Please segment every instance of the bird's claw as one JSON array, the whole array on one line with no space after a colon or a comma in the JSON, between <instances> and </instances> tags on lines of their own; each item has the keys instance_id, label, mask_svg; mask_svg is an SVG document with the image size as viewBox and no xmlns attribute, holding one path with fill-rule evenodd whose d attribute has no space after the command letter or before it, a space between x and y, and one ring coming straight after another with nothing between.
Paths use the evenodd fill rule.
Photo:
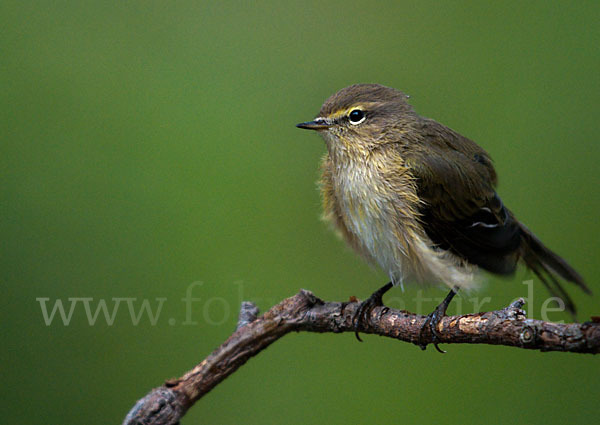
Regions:
<instances>
[{"instance_id":1,"label":"bird's claw","mask_svg":"<svg viewBox=\"0 0 600 425\"><path fill-rule=\"evenodd\" d=\"M449 304L458 291L458 287L455 286L440 304L436 308L433 312L428 315L420 330L418 342L419 347L423 350L425 350L429 342L423 342L424 338L424 330L428 327L432 336L431 341L438 352L443 353L447 352L439 348L438 344L441 339L441 336L438 330L438 326L440 322L445 315Z\"/></svg>"},{"instance_id":2,"label":"bird's claw","mask_svg":"<svg viewBox=\"0 0 600 425\"><path fill-rule=\"evenodd\" d=\"M359 342L363 342L359 335L359 330L362 324L366 322L373 308L383 305L382 298L385 293L394 285L390 282L376 291L366 300L360 303L356 312L353 317L352 323L355 330L355 336ZM385 314L388 310L387 306L381 314Z\"/></svg>"},{"instance_id":3,"label":"bird's claw","mask_svg":"<svg viewBox=\"0 0 600 425\"><path fill-rule=\"evenodd\" d=\"M438 344L441 339L440 335L437 328L442 318L444 317L445 313L440 311L440 306L438 306L433 312L428 315L425 321L420 330L418 346L425 351L429 342L423 342L425 330L428 326L430 332L432 336L431 341L438 352L442 353L446 353L446 351L439 348Z\"/></svg>"}]
</instances>

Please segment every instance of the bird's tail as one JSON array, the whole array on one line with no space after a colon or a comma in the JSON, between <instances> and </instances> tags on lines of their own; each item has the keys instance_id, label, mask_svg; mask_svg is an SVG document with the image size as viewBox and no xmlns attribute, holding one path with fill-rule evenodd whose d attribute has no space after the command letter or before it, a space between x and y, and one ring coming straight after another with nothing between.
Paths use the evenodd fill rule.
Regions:
<instances>
[{"instance_id":1,"label":"bird's tail","mask_svg":"<svg viewBox=\"0 0 600 425\"><path fill-rule=\"evenodd\" d=\"M565 260L549 249L525 226L520 223L522 239L521 248L521 257L527 267L533 271L546 287L552 295L563 300L567 310L575 318L576 312L576 308L571 298L561 285L558 279L560 277L565 280L572 282L581 288L586 294L591 294L590 290L586 285L581 275L568 264Z\"/></svg>"}]
</instances>

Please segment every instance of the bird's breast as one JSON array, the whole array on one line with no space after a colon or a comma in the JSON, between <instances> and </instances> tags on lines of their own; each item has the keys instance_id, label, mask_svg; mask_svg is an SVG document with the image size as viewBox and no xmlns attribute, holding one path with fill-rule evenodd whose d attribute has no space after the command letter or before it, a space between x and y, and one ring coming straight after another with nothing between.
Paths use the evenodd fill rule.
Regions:
<instances>
[{"instance_id":1,"label":"bird's breast","mask_svg":"<svg viewBox=\"0 0 600 425\"><path fill-rule=\"evenodd\" d=\"M473 270L449 252L436 249L426 234L419 219L418 210L419 203L414 183L411 177L399 163L386 161L337 162L326 156L324 164L321 188L324 202L325 218L329 219L338 229L346 241L355 249L373 263L380 265L394 283L398 284L406 280L425 283L443 282L451 287L457 286L463 288L474 286Z\"/></svg>"},{"instance_id":2,"label":"bird's breast","mask_svg":"<svg viewBox=\"0 0 600 425\"><path fill-rule=\"evenodd\" d=\"M396 213L396 204L399 196L389 185L380 171L375 167L365 164L355 165L351 164L337 170L334 176L334 188L344 224L348 230L359 242L363 251L373 260L386 270L390 272L402 268L403 258L400 240L404 239L402 222Z\"/></svg>"}]
</instances>

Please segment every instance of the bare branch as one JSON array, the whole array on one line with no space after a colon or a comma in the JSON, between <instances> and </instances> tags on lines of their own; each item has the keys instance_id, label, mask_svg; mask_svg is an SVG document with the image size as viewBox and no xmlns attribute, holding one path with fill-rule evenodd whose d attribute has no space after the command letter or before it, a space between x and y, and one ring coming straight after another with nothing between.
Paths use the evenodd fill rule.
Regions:
<instances>
[{"instance_id":1,"label":"bare branch","mask_svg":"<svg viewBox=\"0 0 600 425\"><path fill-rule=\"evenodd\" d=\"M136 403L124 420L123 424L176 424L193 404L250 359L275 341L291 331L324 332L356 332L352 320L359 304L355 301L346 303L322 301L309 291L302 290L297 294L274 306L262 316L257 318L258 310L252 303L243 303L237 330L217 349L193 369L180 378L167 381L163 386L155 389ZM596 354L600 352L600 324L597 320L580 324L563 324L527 319L521 308L525 300L519 299L505 309L482 313L444 317L439 324L439 343L461 343L502 345L544 351L558 351ZM375 307L366 321L358 330L364 333L375 334L417 344L426 317L384 307ZM423 342L432 343L432 336L427 326Z\"/></svg>"}]
</instances>

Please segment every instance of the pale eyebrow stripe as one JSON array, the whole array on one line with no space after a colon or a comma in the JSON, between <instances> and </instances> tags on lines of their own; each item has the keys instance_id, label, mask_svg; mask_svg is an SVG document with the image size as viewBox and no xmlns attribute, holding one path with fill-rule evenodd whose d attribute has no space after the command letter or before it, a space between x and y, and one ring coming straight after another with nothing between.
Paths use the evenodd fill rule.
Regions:
<instances>
[{"instance_id":1,"label":"pale eyebrow stripe","mask_svg":"<svg viewBox=\"0 0 600 425\"><path fill-rule=\"evenodd\" d=\"M359 109L363 111L368 111L373 106L377 105L379 102L364 102L362 103L355 104L347 108L339 109L330 114L328 118L335 120L339 119L340 117L344 117L348 115L350 111L355 109Z\"/></svg>"}]
</instances>

